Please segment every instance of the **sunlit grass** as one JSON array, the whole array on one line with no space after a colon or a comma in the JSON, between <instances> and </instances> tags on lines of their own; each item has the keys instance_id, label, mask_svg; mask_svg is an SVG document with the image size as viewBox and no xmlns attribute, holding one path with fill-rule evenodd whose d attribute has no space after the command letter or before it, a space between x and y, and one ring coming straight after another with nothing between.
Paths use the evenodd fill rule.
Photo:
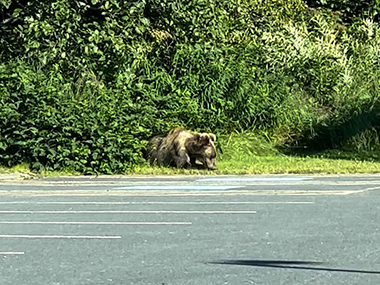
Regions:
<instances>
[{"instance_id":1,"label":"sunlit grass","mask_svg":"<svg viewBox=\"0 0 380 285\"><path fill-rule=\"evenodd\" d=\"M272 156L244 156L241 154L239 158L235 157L218 160L218 169L214 171L191 169L181 169L161 167L156 167L144 166L133 169L129 174L164 175L228 175L271 174L338 174L361 173L380 173L380 162L339 159L333 159L309 157L294 157L282 155Z\"/></svg>"},{"instance_id":2,"label":"sunlit grass","mask_svg":"<svg viewBox=\"0 0 380 285\"><path fill-rule=\"evenodd\" d=\"M194 169L180 169L168 167L152 167L147 163L137 165L125 174L128 175L243 175L266 174L329 174L380 173L380 153L364 151L359 152L346 150L326 151L318 155L300 156L285 155L276 148L276 143L263 136L252 134L233 134L228 136L221 136L218 141L217 170L213 171ZM37 174L41 177L80 175L80 173L68 169L60 171L47 171ZM15 167L10 168L0 167L0 173L4 174L11 173L31 173L27 165L23 164Z\"/></svg>"},{"instance_id":3,"label":"sunlit grass","mask_svg":"<svg viewBox=\"0 0 380 285\"><path fill-rule=\"evenodd\" d=\"M241 153L233 157L219 159L217 165L218 169L213 171L193 169L181 169L166 167L152 167L146 164L137 166L127 173L127 175L231 175L276 174L327 174L380 173L380 162L374 161L368 161L341 159L333 159L313 157L295 157L282 155L270 156L245 156ZM37 175L41 177L67 176L72 175L80 175L80 173L69 171L46 171ZM19 173L25 173L32 174L27 167L18 167L8 168L0 167L0 174Z\"/></svg>"},{"instance_id":4,"label":"sunlit grass","mask_svg":"<svg viewBox=\"0 0 380 285\"><path fill-rule=\"evenodd\" d=\"M232 160L219 162L219 174L291 174L329 174L352 173L378 173L380 168L380 162L358 161L353 160L333 159L304 157L293 157L283 156L263 157L254 156L237 161Z\"/></svg>"},{"instance_id":5,"label":"sunlit grass","mask_svg":"<svg viewBox=\"0 0 380 285\"><path fill-rule=\"evenodd\" d=\"M39 173L34 173L32 172L27 164L21 164L11 167L0 166L0 174L19 174L26 175L25 178L26 179L31 177L35 178L40 177L51 177L62 176L79 175L80 173L73 171L69 169L64 169L60 171L43 171Z\"/></svg>"},{"instance_id":6,"label":"sunlit grass","mask_svg":"<svg viewBox=\"0 0 380 285\"><path fill-rule=\"evenodd\" d=\"M344 152L340 151L338 152L328 151L319 155L301 157L282 154L276 147L275 143L264 137L252 134L232 134L221 138L219 143L222 147L218 149L219 155L217 161L217 170L213 171L190 169L182 169L159 167L151 167L148 165L139 166L133 169L130 174L172 175L185 174L215 175L260 174L338 174L361 173L380 173L380 161L376 160L376 154L368 155L364 159L362 154L348 151Z\"/></svg>"},{"instance_id":7,"label":"sunlit grass","mask_svg":"<svg viewBox=\"0 0 380 285\"><path fill-rule=\"evenodd\" d=\"M19 173L28 173L30 172L29 168L27 164L22 164L11 167L0 166L0 173L2 174Z\"/></svg>"}]
</instances>

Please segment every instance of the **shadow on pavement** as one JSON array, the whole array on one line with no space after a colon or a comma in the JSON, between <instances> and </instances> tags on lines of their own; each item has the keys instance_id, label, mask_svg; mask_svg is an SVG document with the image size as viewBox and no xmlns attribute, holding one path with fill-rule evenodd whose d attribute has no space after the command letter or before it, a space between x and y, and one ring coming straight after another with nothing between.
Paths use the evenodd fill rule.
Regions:
<instances>
[{"instance_id":1,"label":"shadow on pavement","mask_svg":"<svg viewBox=\"0 0 380 285\"><path fill-rule=\"evenodd\" d=\"M306 270L323 271L338 272L357 273L380 274L380 271L376 271L353 269L338 268L322 267L317 267L314 265L322 265L322 262L300 261L294 261L272 260L222 260L220 261L212 262L208 262L208 264L234 265L239 265L261 267L281 268L290 269L297 269Z\"/></svg>"}]
</instances>

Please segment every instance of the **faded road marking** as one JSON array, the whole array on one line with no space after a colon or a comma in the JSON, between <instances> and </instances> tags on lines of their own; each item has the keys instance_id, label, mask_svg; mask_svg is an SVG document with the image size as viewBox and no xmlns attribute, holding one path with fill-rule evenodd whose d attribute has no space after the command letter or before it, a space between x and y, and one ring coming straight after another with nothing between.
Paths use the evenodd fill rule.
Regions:
<instances>
[{"instance_id":1,"label":"faded road marking","mask_svg":"<svg viewBox=\"0 0 380 285\"><path fill-rule=\"evenodd\" d=\"M159 210L143 211L145 210L137 211L122 211L124 210L117 211L107 210L101 211L103 210L95 211L90 210L76 211L64 211L56 210L58 211L45 210L37 211L39 210L33 211L27 211L19 210L21 211L13 210L7 211L0 211L0 214L255 214L257 211L177 211L175 210L171 211L163 210Z\"/></svg>"},{"instance_id":2,"label":"faded road marking","mask_svg":"<svg viewBox=\"0 0 380 285\"><path fill-rule=\"evenodd\" d=\"M184 196L319 196L323 195L330 196L334 196L358 194L366 192L371 190L380 189L380 187L375 187L373 188L369 188L357 190L280 190L257 190L253 189L249 190L242 190L208 191L207 190L201 191L197 191L191 190L187 191L163 190L142 190L138 191L134 190L133 191L119 190L84 190L80 189L74 190L14 190L0 191L0 196L6 196L10 197L21 196L134 196L138 197L140 196L144 197L177 196L177 197Z\"/></svg>"},{"instance_id":3,"label":"faded road marking","mask_svg":"<svg viewBox=\"0 0 380 285\"><path fill-rule=\"evenodd\" d=\"M115 190L225 190L237 188L242 188L246 186L224 186L202 185L177 185L179 186L173 185L147 185L143 186L129 186L113 188Z\"/></svg>"},{"instance_id":4,"label":"faded road marking","mask_svg":"<svg viewBox=\"0 0 380 285\"><path fill-rule=\"evenodd\" d=\"M291 205L298 204L302 205L305 204L314 204L314 202L308 201L283 201L285 202L277 201L227 201L223 202L205 201L139 201L123 202L89 201L28 201L4 201L0 203L0 205L26 204L58 205L248 205L252 204L252 205L291 204Z\"/></svg>"},{"instance_id":5,"label":"faded road marking","mask_svg":"<svg viewBox=\"0 0 380 285\"><path fill-rule=\"evenodd\" d=\"M301 181L313 179L310 177L242 177L235 177L221 177L219 178L208 178L198 179L197 182L245 182L266 181L264 182L270 181L268 182L278 181L282 182L287 181Z\"/></svg>"},{"instance_id":6,"label":"faded road marking","mask_svg":"<svg viewBox=\"0 0 380 285\"><path fill-rule=\"evenodd\" d=\"M49 222L43 221L0 221L0 224L39 224L60 225L192 225L192 223L190 222L84 222L80 221L74 222L68 222L48 221Z\"/></svg>"},{"instance_id":7,"label":"faded road marking","mask_svg":"<svg viewBox=\"0 0 380 285\"><path fill-rule=\"evenodd\" d=\"M62 235L0 235L0 238L15 238L34 239L121 239L121 236L78 236L72 235L68 236Z\"/></svg>"}]
</instances>

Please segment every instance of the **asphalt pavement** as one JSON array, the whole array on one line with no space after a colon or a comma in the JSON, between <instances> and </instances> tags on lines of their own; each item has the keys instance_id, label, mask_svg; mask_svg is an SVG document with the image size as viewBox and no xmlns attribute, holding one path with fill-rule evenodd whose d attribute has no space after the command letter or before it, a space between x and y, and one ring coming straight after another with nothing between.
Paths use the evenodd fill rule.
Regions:
<instances>
[{"instance_id":1,"label":"asphalt pavement","mask_svg":"<svg viewBox=\"0 0 380 285\"><path fill-rule=\"evenodd\" d=\"M25 180L9 177L0 180L0 285L85 284L155 284L159 285L202 284L380 284L380 232L379 227L380 175L303 176L295 175L272 175L268 176L168 176L142 177L132 176L64 177L34 180Z\"/></svg>"}]
</instances>

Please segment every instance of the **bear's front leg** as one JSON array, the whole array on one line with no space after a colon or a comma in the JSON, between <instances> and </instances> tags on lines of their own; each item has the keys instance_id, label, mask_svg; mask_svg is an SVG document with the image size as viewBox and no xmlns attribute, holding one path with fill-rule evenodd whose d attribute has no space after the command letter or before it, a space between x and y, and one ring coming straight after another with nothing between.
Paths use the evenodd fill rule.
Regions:
<instances>
[{"instance_id":1,"label":"bear's front leg","mask_svg":"<svg viewBox=\"0 0 380 285\"><path fill-rule=\"evenodd\" d=\"M174 158L177 168L190 168L192 164L191 165L190 158L187 154L184 154L180 156L177 156Z\"/></svg>"}]
</instances>

